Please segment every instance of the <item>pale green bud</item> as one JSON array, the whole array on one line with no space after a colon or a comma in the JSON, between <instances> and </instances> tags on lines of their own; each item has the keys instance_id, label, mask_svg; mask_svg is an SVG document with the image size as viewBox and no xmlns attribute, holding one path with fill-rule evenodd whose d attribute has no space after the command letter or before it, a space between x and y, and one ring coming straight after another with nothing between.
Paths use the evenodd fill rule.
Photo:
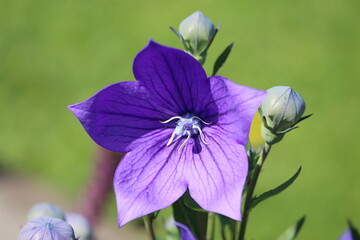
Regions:
<instances>
[{"instance_id":1,"label":"pale green bud","mask_svg":"<svg viewBox=\"0 0 360 240\"><path fill-rule=\"evenodd\" d=\"M280 132L288 129L294 126L300 119L305 111L306 106L304 101L302 97L290 87L281 86L277 86L267 90L268 94L261 106L262 110L263 117L265 118L268 129L269 128L275 132Z\"/></svg>"},{"instance_id":2,"label":"pale green bud","mask_svg":"<svg viewBox=\"0 0 360 240\"><path fill-rule=\"evenodd\" d=\"M214 36L216 31L214 25L211 20L206 17L202 12L198 11L183 20L180 24L179 28L179 32L182 36L184 40L188 43L190 52L194 57L202 60L206 56L200 56L206 54L204 51L207 47L211 40Z\"/></svg>"},{"instance_id":3,"label":"pale green bud","mask_svg":"<svg viewBox=\"0 0 360 240\"><path fill-rule=\"evenodd\" d=\"M40 203L33 206L30 210L27 217L27 221L28 221L35 218L44 216L49 217L56 218L60 219L65 220L65 215L61 209L57 206L51 203L45 202L44 203Z\"/></svg>"},{"instance_id":4,"label":"pale green bud","mask_svg":"<svg viewBox=\"0 0 360 240\"><path fill-rule=\"evenodd\" d=\"M296 128L297 128L296 124L301 121L312 115L310 115L303 117L303 112L304 114L306 108L305 103L302 97L290 87L281 86L277 86L267 90L268 94L261 106L261 114L263 118L263 122L261 131L263 139L265 140L265 142L271 145L281 141L286 133Z\"/></svg>"},{"instance_id":5,"label":"pale green bud","mask_svg":"<svg viewBox=\"0 0 360 240\"><path fill-rule=\"evenodd\" d=\"M69 212L65 214L66 217L66 221L72 226L74 230L75 236L78 240L92 240L94 239L93 234L92 227L89 221L83 216L77 213L76 213Z\"/></svg>"}]
</instances>

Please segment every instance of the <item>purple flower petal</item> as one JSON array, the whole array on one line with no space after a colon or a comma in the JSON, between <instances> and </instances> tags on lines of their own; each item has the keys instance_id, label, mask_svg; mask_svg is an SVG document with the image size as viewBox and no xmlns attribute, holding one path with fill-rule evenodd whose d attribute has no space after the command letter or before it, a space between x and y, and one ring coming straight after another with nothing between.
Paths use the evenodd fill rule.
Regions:
<instances>
[{"instance_id":1,"label":"purple flower petal","mask_svg":"<svg viewBox=\"0 0 360 240\"><path fill-rule=\"evenodd\" d=\"M350 229L348 229L348 231L347 229L339 239L340 240L354 240Z\"/></svg>"},{"instance_id":2,"label":"purple flower petal","mask_svg":"<svg viewBox=\"0 0 360 240\"><path fill-rule=\"evenodd\" d=\"M179 115L182 115L189 112L197 112L201 110L202 106L202 101L206 98L211 97L210 89L210 85L207 79L206 74L201 65L191 56L183 51L176 49L163 46L151 40L148 45L135 58L133 66L133 71L136 79L146 87L160 104L174 111Z\"/></svg>"},{"instance_id":3,"label":"purple flower petal","mask_svg":"<svg viewBox=\"0 0 360 240\"><path fill-rule=\"evenodd\" d=\"M196 138L192 138L181 152L177 151L184 140L183 138L167 148L166 143L172 134L172 129L159 129L132 143L142 147L134 149L123 158L116 171L114 179L114 185L117 201L119 227L132 220L163 208L167 207L181 197L188 187L191 195L198 204L207 211L216 212L240 221L240 206L243 187L247 174L248 165L246 153L244 147L225 135L215 126L206 129L206 140L209 144L205 145Z\"/></svg>"},{"instance_id":4,"label":"purple flower petal","mask_svg":"<svg viewBox=\"0 0 360 240\"><path fill-rule=\"evenodd\" d=\"M196 240L195 236L193 234L189 228L185 225L181 223L177 222L175 222L175 225L179 228L181 237L181 240Z\"/></svg>"},{"instance_id":5,"label":"purple flower petal","mask_svg":"<svg viewBox=\"0 0 360 240\"><path fill-rule=\"evenodd\" d=\"M87 132L93 139L97 143L103 147L116 152L128 152L131 148L130 144L138 138L155 130L164 127L159 121L167 119L175 115L175 113L163 108L152 98L147 90L137 82L120 82L122 83L113 84L102 90L89 99L77 104L68 107L80 121Z\"/></svg>"},{"instance_id":6,"label":"purple flower petal","mask_svg":"<svg viewBox=\"0 0 360 240\"><path fill-rule=\"evenodd\" d=\"M167 147L166 144L172 132L172 129L161 129L142 137L139 142L135 142L139 147L126 154L120 163L115 173L114 180L114 185L117 203L118 215L118 224L121 226L134 219L166 207L170 205L183 195L187 188L183 172L185 167L184 156L177 151L179 144L175 144L174 147Z\"/></svg>"},{"instance_id":7,"label":"purple flower petal","mask_svg":"<svg viewBox=\"0 0 360 240\"><path fill-rule=\"evenodd\" d=\"M244 184L247 176L248 162L245 148L237 143L231 138L226 135L215 126L206 129L205 136L208 145L198 142L192 142L193 146L189 144L184 150L184 154L187 158L187 171L186 171L190 194L195 201L204 209L211 212L215 212L237 220L241 220L240 208L241 204L241 198Z\"/></svg>"},{"instance_id":8,"label":"purple flower petal","mask_svg":"<svg viewBox=\"0 0 360 240\"><path fill-rule=\"evenodd\" d=\"M213 102L210 102L205 105L203 110L200 114L204 121L212 122L217 126L223 130L223 134L226 134L234 139L239 143L243 145L247 143L251 123L254 116L266 94L266 92L237 84L221 76L214 76L209 78L211 85L211 89L213 98ZM212 107L215 102L217 108Z\"/></svg>"}]
</instances>

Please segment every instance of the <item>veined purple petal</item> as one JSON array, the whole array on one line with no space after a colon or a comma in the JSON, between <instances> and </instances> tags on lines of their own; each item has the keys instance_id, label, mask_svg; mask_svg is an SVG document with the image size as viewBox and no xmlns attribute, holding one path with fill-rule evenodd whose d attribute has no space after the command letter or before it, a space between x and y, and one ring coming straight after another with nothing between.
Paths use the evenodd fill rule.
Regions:
<instances>
[{"instance_id":1,"label":"veined purple petal","mask_svg":"<svg viewBox=\"0 0 360 240\"><path fill-rule=\"evenodd\" d=\"M172 129L162 129L141 137L137 143L139 147L126 154L120 163L115 173L114 180L114 186L117 204L118 214L118 223L120 227L132 220L158 210L169 206L184 194L187 188L187 184L184 178L185 159L183 155L178 153L178 143L173 146L167 147L166 144L172 132Z\"/></svg>"},{"instance_id":2,"label":"veined purple petal","mask_svg":"<svg viewBox=\"0 0 360 240\"><path fill-rule=\"evenodd\" d=\"M202 109L202 102L206 99L211 98L210 84L202 67L194 58L185 52L177 49L166 47L152 41L134 58L133 71L136 79L147 88L155 99L165 107L174 111L179 115L187 113L196 113Z\"/></svg>"},{"instance_id":3,"label":"veined purple petal","mask_svg":"<svg viewBox=\"0 0 360 240\"><path fill-rule=\"evenodd\" d=\"M214 76L209 78L211 85L213 100L213 102L208 102L201 113L201 116L204 121L211 122L218 127L222 129L223 133L231 137L244 146L248 139L249 132L251 123L254 115L258 109L262 101L266 95L266 92L237 84L221 76ZM214 102L217 106L217 109L213 107Z\"/></svg>"},{"instance_id":4,"label":"veined purple petal","mask_svg":"<svg viewBox=\"0 0 360 240\"><path fill-rule=\"evenodd\" d=\"M227 216L236 220L240 220L240 205L243 188L246 179L248 166L246 151L244 147L228 136L215 125L204 130L205 138L209 145L203 144L198 137L191 138L181 152L177 151L186 138L176 139L172 145L166 146L173 129L160 129L142 137L132 144L140 146L134 149L123 158L116 171L114 179L114 185L117 203L119 227L132 220L168 206L177 200L189 188L190 194L199 205L206 210Z\"/></svg>"},{"instance_id":5,"label":"veined purple petal","mask_svg":"<svg viewBox=\"0 0 360 240\"><path fill-rule=\"evenodd\" d=\"M108 86L89 99L77 104L68 107L80 121L87 132L93 139L97 143L103 147L116 152L127 152L131 150L131 143L142 136L160 128L162 128L167 125L158 122L175 116L175 112L162 108L143 86L136 82L122 82Z\"/></svg>"},{"instance_id":6,"label":"veined purple petal","mask_svg":"<svg viewBox=\"0 0 360 240\"><path fill-rule=\"evenodd\" d=\"M190 194L195 201L204 209L211 212L215 212L237 220L241 220L240 208L241 204L241 198L244 185L247 176L248 162L245 148L227 135L215 127L206 128L205 136L208 146L198 141L197 145L192 146L189 144L184 150L185 157L186 155L188 167L186 171Z\"/></svg>"},{"instance_id":7,"label":"veined purple petal","mask_svg":"<svg viewBox=\"0 0 360 240\"><path fill-rule=\"evenodd\" d=\"M175 225L179 228L181 237L181 240L196 240L195 236L193 234L189 228L185 225L181 223L177 222L175 222Z\"/></svg>"}]
</instances>

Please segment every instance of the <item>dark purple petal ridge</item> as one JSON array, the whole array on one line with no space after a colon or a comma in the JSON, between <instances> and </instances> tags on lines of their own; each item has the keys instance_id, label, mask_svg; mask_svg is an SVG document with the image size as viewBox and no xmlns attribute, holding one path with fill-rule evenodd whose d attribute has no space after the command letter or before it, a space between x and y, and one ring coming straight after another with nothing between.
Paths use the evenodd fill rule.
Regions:
<instances>
[{"instance_id":1,"label":"dark purple petal ridge","mask_svg":"<svg viewBox=\"0 0 360 240\"><path fill-rule=\"evenodd\" d=\"M168 47L163 46L151 40L147 47L142 50L136 57L133 66L133 70L135 78L148 89L161 105L176 112L180 116L187 113L195 113L201 111L204 99L208 99L211 95L210 83L207 79L206 74L200 63L191 56L183 51Z\"/></svg>"}]
</instances>

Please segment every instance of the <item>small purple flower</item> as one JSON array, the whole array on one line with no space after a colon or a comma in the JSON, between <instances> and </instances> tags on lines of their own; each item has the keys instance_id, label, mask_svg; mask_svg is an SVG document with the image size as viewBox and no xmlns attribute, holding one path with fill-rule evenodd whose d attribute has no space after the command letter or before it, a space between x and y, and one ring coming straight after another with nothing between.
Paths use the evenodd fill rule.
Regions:
<instances>
[{"instance_id":1,"label":"small purple flower","mask_svg":"<svg viewBox=\"0 0 360 240\"><path fill-rule=\"evenodd\" d=\"M175 222L175 225L179 228L180 232L181 240L196 240L195 236L193 234L189 228L185 225L181 223L177 222Z\"/></svg>"},{"instance_id":2,"label":"small purple flower","mask_svg":"<svg viewBox=\"0 0 360 240\"><path fill-rule=\"evenodd\" d=\"M169 206L182 196L187 189L194 200L205 210L222 214L240 221L240 206L242 192L248 169L248 163L244 145L247 141L252 118L265 95L265 92L236 84L223 77L215 76L208 78L201 65L190 55L180 50L166 47L151 41L136 57L133 64L133 71L137 82L122 82L109 86L87 100L69 107L95 142L108 149L117 152L128 152L119 164L114 177L114 183L118 212L119 227L134 219Z\"/></svg>"}]
</instances>

